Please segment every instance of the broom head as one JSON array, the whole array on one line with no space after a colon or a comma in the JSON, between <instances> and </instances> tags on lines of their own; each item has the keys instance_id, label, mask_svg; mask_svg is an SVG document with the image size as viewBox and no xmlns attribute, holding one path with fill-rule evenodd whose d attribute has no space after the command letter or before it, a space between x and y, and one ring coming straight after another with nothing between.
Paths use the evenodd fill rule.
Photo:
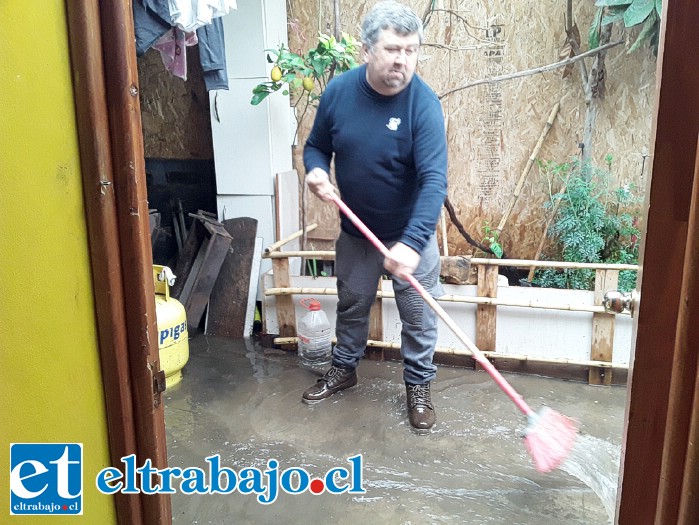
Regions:
<instances>
[{"instance_id":1,"label":"broom head","mask_svg":"<svg viewBox=\"0 0 699 525\"><path fill-rule=\"evenodd\" d=\"M547 473L557 468L569 455L574 445L578 431L577 422L545 406L540 412L529 415L529 424L525 432L525 444L538 472Z\"/></svg>"}]
</instances>

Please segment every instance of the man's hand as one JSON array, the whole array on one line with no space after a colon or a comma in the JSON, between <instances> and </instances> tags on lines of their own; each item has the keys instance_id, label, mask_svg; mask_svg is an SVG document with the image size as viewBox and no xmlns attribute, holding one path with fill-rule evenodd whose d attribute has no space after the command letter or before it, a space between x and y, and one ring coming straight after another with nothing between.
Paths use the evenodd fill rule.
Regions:
<instances>
[{"instance_id":1,"label":"man's hand","mask_svg":"<svg viewBox=\"0 0 699 525\"><path fill-rule=\"evenodd\" d=\"M397 242L389 251L389 255L384 260L384 268L390 272L396 277L406 281L408 276L413 274L418 265L420 260L420 256L418 252L401 242Z\"/></svg>"},{"instance_id":2,"label":"man's hand","mask_svg":"<svg viewBox=\"0 0 699 525\"><path fill-rule=\"evenodd\" d=\"M306 176L305 180L308 187L317 197L326 202L332 201L331 197L337 193L336 189L330 182L328 173L319 168L313 168Z\"/></svg>"}]
</instances>

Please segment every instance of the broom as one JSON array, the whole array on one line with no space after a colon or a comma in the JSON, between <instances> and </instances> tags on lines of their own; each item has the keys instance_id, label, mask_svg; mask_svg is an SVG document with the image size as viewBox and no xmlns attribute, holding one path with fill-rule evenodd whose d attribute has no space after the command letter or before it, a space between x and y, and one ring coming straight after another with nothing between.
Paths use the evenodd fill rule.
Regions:
<instances>
[{"instance_id":1,"label":"broom","mask_svg":"<svg viewBox=\"0 0 699 525\"><path fill-rule=\"evenodd\" d=\"M407 279L410 284L468 348L476 361L490 374L497 384L511 399L515 404L528 418L528 425L524 434L525 444L538 472L549 472L557 468L567 457L573 448L577 434L577 426L574 420L545 406L538 414L531 409L523 399L437 302L411 274ZM389 250L346 205L334 192L330 197L334 203L384 256L390 256Z\"/></svg>"}]
</instances>

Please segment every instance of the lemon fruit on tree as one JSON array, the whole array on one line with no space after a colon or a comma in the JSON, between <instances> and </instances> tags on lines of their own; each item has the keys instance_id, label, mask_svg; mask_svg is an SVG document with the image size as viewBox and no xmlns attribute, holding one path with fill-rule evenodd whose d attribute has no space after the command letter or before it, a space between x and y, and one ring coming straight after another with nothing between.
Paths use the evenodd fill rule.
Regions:
<instances>
[{"instance_id":1,"label":"lemon fruit on tree","mask_svg":"<svg viewBox=\"0 0 699 525\"><path fill-rule=\"evenodd\" d=\"M305 77L302 82L303 89L309 92L313 91L314 87L315 87L315 83L312 77Z\"/></svg>"},{"instance_id":2,"label":"lemon fruit on tree","mask_svg":"<svg viewBox=\"0 0 699 525\"><path fill-rule=\"evenodd\" d=\"M284 95L292 94L292 104L295 108L301 100L305 100L306 107L311 104L315 105L322 94L326 85L334 76L357 66L356 57L359 50L359 45L355 38L343 33L342 38L338 40L334 37L320 33L317 45L302 55L293 52L282 43L277 49L266 49L268 63L274 64L270 74L270 81L260 83L253 88L252 105L256 105L263 101L267 96L281 89Z\"/></svg>"}]
</instances>

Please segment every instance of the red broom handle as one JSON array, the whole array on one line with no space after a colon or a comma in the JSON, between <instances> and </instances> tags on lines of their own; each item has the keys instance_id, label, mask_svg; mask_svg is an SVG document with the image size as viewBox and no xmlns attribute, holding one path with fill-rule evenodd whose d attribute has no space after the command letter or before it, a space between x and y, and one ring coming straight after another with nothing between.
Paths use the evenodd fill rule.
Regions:
<instances>
[{"instance_id":1,"label":"red broom handle","mask_svg":"<svg viewBox=\"0 0 699 525\"><path fill-rule=\"evenodd\" d=\"M463 331L439 304L411 274L406 278L413 287L465 345L471 353L474 358L491 376L497 384L512 400L523 413L529 416L534 412L523 399L484 355ZM389 250L347 206L337 195L332 194L332 200L337 206L381 253L386 257L390 256Z\"/></svg>"}]
</instances>

